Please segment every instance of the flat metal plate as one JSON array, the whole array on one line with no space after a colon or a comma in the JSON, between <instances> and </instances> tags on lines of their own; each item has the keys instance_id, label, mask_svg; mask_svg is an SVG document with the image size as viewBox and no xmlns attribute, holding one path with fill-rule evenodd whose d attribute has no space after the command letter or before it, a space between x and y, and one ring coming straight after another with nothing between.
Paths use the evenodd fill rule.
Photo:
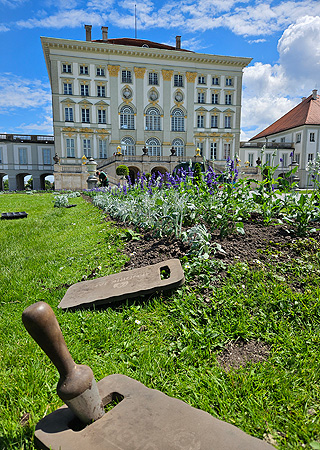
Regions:
<instances>
[{"instance_id":1,"label":"flat metal plate","mask_svg":"<svg viewBox=\"0 0 320 450\"><path fill-rule=\"evenodd\" d=\"M92 280L80 282L73 285L69 288L58 306L63 309L95 305L99 305L116 302L128 298L151 294L163 290L174 289L180 286L185 282L184 273L179 259L171 259L156 264L111 275ZM161 273L164 271L169 277L161 280Z\"/></svg>"},{"instance_id":2,"label":"flat metal plate","mask_svg":"<svg viewBox=\"0 0 320 450\"><path fill-rule=\"evenodd\" d=\"M232 425L217 419L205 412L194 408L178 399L172 398L156 390L149 389L142 384L126 376L117 374L108 376L98 382L98 387L104 406L117 394L123 397L122 401L100 419L79 431L74 431L71 427L75 428L75 415L65 406L48 415L37 424L35 434L35 445L42 450L213 450L270 450L275 448L261 440L248 435L239 429Z\"/></svg>"},{"instance_id":3,"label":"flat metal plate","mask_svg":"<svg viewBox=\"0 0 320 450\"><path fill-rule=\"evenodd\" d=\"M16 219L26 218L29 215L25 212L10 212L6 213L1 213L1 219L9 220Z\"/></svg>"}]
</instances>

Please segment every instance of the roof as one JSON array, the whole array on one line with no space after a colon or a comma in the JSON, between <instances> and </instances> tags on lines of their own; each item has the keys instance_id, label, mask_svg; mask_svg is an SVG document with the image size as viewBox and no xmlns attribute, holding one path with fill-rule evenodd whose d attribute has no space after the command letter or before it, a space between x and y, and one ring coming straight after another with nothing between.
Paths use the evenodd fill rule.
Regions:
<instances>
[{"instance_id":1,"label":"roof","mask_svg":"<svg viewBox=\"0 0 320 450\"><path fill-rule=\"evenodd\" d=\"M257 139L285 131L294 128L305 125L320 125L320 96L317 94L315 100L312 94L283 116L268 127L255 136L250 139L251 140Z\"/></svg>"},{"instance_id":2,"label":"roof","mask_svg":"<svg viewBox=\"0 0 320 450\"><path fill-rule=\"evenodd\" d=\"M114 39L100 40L95 40L91 42L95 42L122 45L141 47L151 48L155 48L169 50L175 50L182 51L191 52L190 50L182 49L176 49L176 47L147 40L130 38L112 38Z\"/></svg>"}]
</instances>

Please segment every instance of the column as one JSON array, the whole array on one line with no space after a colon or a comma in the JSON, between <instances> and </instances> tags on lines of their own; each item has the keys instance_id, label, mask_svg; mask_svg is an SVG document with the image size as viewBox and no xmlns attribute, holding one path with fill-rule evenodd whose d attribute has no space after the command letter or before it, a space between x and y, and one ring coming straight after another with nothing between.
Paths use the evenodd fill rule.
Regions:
<instances>
[{"instance_id":1,"label":"column","mask_svg":"<svg viewBox=\"0 0 320 450\"><path fill-rule=\"evenodd\" d=\"M163 115L164 113L163 122L163 143L166 143L163 146L163 155L168 152L168 148L170 148L171 142L170 136L171 124L170 108L171 106L171 81L173 73L173 70L168 70L162 69L163 89Z\"/></svg>"}]
</instances>

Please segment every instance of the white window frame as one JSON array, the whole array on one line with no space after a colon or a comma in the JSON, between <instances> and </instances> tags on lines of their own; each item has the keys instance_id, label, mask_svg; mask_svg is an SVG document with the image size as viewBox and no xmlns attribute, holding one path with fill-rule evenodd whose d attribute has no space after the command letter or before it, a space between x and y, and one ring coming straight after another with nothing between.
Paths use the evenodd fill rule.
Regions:
<instances>
[{"instance_id":1,"label":"white window frame","mask_svg":"<svg viewBox=\"0 0 320 450\"><path fill-rule=\"evenodd\" d=\"M266 153L265 156L265 163L267 166L271 166L272 157L272 153L268 152L270 153Z\"/></svg>"},{"instance_id":2,"label":"white window frame","mask_svg":"<svg viewBox=\"0 0 320 450\"><path fill-rule=\"evenodd\" d=\"M212 77L212 85L218 85L220 84L219 77Z\"/></svg>"},{"instance_id":3,"label":"white window frame","mask_svg":"<svg viewBox=\"0 0 320 450\"><path fill-rule=\"evenodd\" d=\"M97 88L97 97L101 97L105 98L106 96L106 86L104 85L98 85Z\"/></svg>"},{"instance_id":4,"label":"white window frame","mask_svg":"<svg viewBox=\"0 0 320 450\"><path fill-rule=\"evenodd\" d=\"M206 77L202 75L198 76L198 84L200 84L205 85L206 83Z\"/></svg>"},{"instance_id":5,"label":"white window frame","mask_svg":"<svg viewBox=\"0 0 320 450\"><path fill-rule=\"evenodd\" d=\"M65 122L74 122L74 114L73 107L66 107L64 108Z\"/></svg>"},{"instance_id":6,"label":"white window frame","mask_svg":"<svg viewBox=\"0 0 320 450\"><path fill-rule=\"evenodd\" d=\"M204 104L205 102L205 93L201 92L198 92L198 103Z\"/></svg>"},{"instance_id":7,"label":"white window frame","mask_svg":"<svg viewBox=\"0 0 320 450\"><path fill-rule=\"evenodd\" d=\"M97 67L96 70L96 76L97 76L105 77L105 68L99 67Z\"/></svg>"},{"instance_id":8,"label":"white window frame","mask_svg":"<svg viewBox=\"0 0 320 450\"><path fill-rule=\"evenodd\" d=\"M175 108L172 113L171 124L172 131L184 132L185 130L184 128L185 122L184 118L185 119L183 111L179 108Z\"/></svg>"},{"instance_id":9,"label":"white window frame","mask_svg":"<svg viewBox=\"0 0 320 450\"><path fill-rule=\"evenodd\" d=\"M210 159L212 160L216 160L217 158L217 143L215 142L211 142L210 145Z\"/></svg>"},{"instance_id":10,"label":"white window frame","mask_svg":"<svg viewBox=\"0 0 320 450\"><path fill-rule=\"evenodd\" d=\"M233 86L233 79L230 77L226 77L225 82L226 86Z\"/></svg>"},{"instance_id":11,"label":"white window frame","mask_svg":"<svg viewBox=\"0 0 320 450\"><path fill-rule=\"evenodd\" d=\"M89 96L89 86L87 84L81 83L80 86L80 95L83 96Z\"/></svg>"},{"instance_id":12,"label":"white window frame","mask_svg":"<svg viewBox=\"0 0 320 450\"><path fill-rule=\"evenodd\" d=\"M27 165L28 163L28 152L26 147L20 147L18 148L19 158L19 165Z\"/></svg>"},{"instance_id":13,"label":"white window frame","mask_svg":"<svg viewBox=\"0 0 320 450\"><path fill-rule=\"evenodd\" d=\"M288 166L288 154L286 153L282 153L281 157L283 161L281 163L281 168L284 167L282 168L287 168Z\"/></svg>"},{"instance_id":14,"label":"white window frame","mask_svg":"<svg viewBox=\"0 0 320 450\"><path fill-rule=\"evenodd\" d=\"M225 124L224 128L232 128L231 123L231 116L225 116L224 119L224 123L225 121L224 126Z\"/></svg>"},{"instance_id":15,"label":"white window frame","mask_svg":"<svg viewBox=\"0 0 320 450\"><path fill-rule=\"evenodd\" d=\"M223 150L224 152L223 156L225 157L222 159L227 160L229 156L230 158L231 152L231 144L229 143L224 143Z\"/></svg>"},{"instance_id":16,"label":"white window frame","mask_svg":"<svg viewBox=\"0 0 320 450\"><path fill-rule=\"evenodd\" d=\"M300 153L295 153L294 158L297 164L300 165Z\"/></svg>"},{"instance_id":17,"label":"white window frame","mask_svg":"<svg viewBox=\"0 0 320 450\"><path fill-rule=\"evenodd\" d=\"M248 153L248 157L249 167L253 167L254 159L254 153Z\"/></svg>"},{"instance_id":18,"label":"white window frame","mask_svg":"<svg viewBox=\"0 0 320 450\"><path fill-rule=\"evenodd\" d=\"M128 156L134 156L135 154L135 143L132 137L124 137L121 141L121 151L123 155Z\"/></svg>"},{"instance_id":19,"label":"white window frame","mask_svg":"<svg viewBox=\"0 0 320 450\"><path fill-rule=\"evenodd\" d=\"M91 149L91 139L85 138L82 140L83 154L88 158L92 156Z\"/></svg>"},{"instance_id":20,"label":"white window frame","mask_svg":"<svg viewBox=\"0 0 320 450\"><path fill-rule=\"evenodd\" d=\"M225 104L228 105L232 105L232 95L230 94L226 94L225 97Z\"/></svg>"},{"instance_id":21,"label":"white window frame","mask_svg":"<svg viewBox=\"0 0 320 450\"><path fill-rule=\"evenodd\" d=\"M301 143L301 133L297 133L296 136L296 143Z\"/></svg>"},{"instance_id":22,"label":"white window frame","mask_svg":"<svg viewBox=\"0 0 320 450\"><path fill-rule=\"evenodd\" d=\"M307 162L309 162L313 161L314 157L314 154L312 153L308 153L307 160Z\"/></svg>"},{"instance_id":23,"label":"white window frame","mask_svg":"<svg viewBox=\"0 0 320 450\"><path fill-rule=\"evenodd\" d=\"M315 142L315 133L314 132L310 132L309 139L310 142Z\"/></svg>"},{"instance_id":24,"label":"white window frame","mask_svg":"<svg viewBox=\"0 0 320 450\"><path fill-rule=\"evenodd\" d=\"M66 150L67 158L74 158L75 156L75 139L73 138L66 138Z\"/></svg>"},{"instance_id":25,"label":"white window frame","mask_svg":"<svg viewBox=\"0 0 320 450\"><path fill-rule=\"evenodd\" d=\"M134 111L133 110L130 106L126 105L121 108L120 113L120 129L128 129L133 130L135 125L134 115Z\"/></svg>"},{"instance_id":26,"label":"white window frame","mask_svg":"<svg viewBox=\"0 0 320 450\"><path fill-rule=\"evenodd\" d=\"M183 81L183 75L179 74L174 74L174 87L182 87L184 86Z\"/></svg>"},{"instance_id":27,"label":"white window frame","mask_svg":"<svg viewBox=\"0 0 320 450\"><path fill-rule=\"evenodd\" d=\"M100 109L98 109L98 123L101 124L106 124L106 110L102 108Z\"/></svg>"},{"instance_id":28,"label":"white window frame","mask_svg":"<svg viewBox=\"0 0 320 450\"><path fill-rule=\"evenodd\" d=\"M159 85L159 77L157 72L149 72L148 81L149 79L149 85Z\"/></svg>"},{"instance_id":29,"label":"white window frame","mask_svg":"<svg viewBox=\"0 0 320 450\"><path fill-rule=\"evenodd\" d=\"M73 95L73 88L72 83L67 82L63 82L63 95Z\"/></svg>"},{"instance_id":30,"label":"white window frame","mask_svg":"<svg viewBox=\"0 0 320 450\"><path fill-rule=\"evenodd\" d=\"M151 131L160 131L161 129L161 117L160 113L156 108L152 107L146 111L146 130Z\"/></svg>"},{"instance_id":31,"label":"white window frame","mask_svg":"<svg viewBox=\"0 0 320 450\"><path fill-rule=\"evenodd\" d=\"M79 67L79 74L82 75L89 75L89 69L88 65L82 64Z\"/></svg>"},{"instance_id":32,"label":"white window frame","mask_svg":"<svg viewBox=\"0 0 320 450\"><path fill-rule=\"evenodd\" d=\"M218 128L218 115L211 115L211 128Z\"/></svg>"},{"instance_id":33,"label":"white window frame","mask_svg":"<svg viewBox=\"0 0 320 450\"><path fill-rule=\"evenodd\" d=\"M183 140L179 138L177 138L173 140L172 145L173 147L176 151L176 156L181 157L183 157L185 152L185 146Z\"/></svg>"},{"instance_id":34,"label":"white window frame","mask_svg":"<svg viewBox=\"0 0 320 450\"><path fill-rule=\"evenodd\" d=\"M132 83L132 71L130 70L122 70L121 75L121 79L122 83Z\"/></svg>"},{"instance_id":35,"label":"white window frame","mask_svg":"<svg viewBox=\"0 0 320 450\"><path fill-rule=\"evenodd\" d=\"M50 148L42 148L42 152L43 164L46 165L50 165L52 164L51 157L51 152Z\"/></svg>"},{"instance_id":36,"label":"white window frame","mask_svg":"<svg viewBox=\"0 0 320 450\"><path fill-rule=\"evenodd\" d=\"M107 140L103 139L99 139L99 144L98 142L99 148L99 158L102 159L106 159L107 157Z\"/></svg>"},{"instance_id":37,"label":"white window frame","mask_svg":"<svg viewBox=\"0 0 320 450\"><path fill-rule=\"evenodd\" d=\"M219 94L217 93L212 93L212 104L219 104Z\"/></svg>"},{"instance_id":38,"label":"white window frame","mask_svg":"<svg viewBox=\"0 0 320 450\"><path fill-rule=\"evenodd\" d=\"M158 157L161 156L161 145L160 141L156 138L149 138L146 142L146 146L148 149L148 155L150 156L154 156Z\"/></svg>"},{"instance_id":39,"label":"white window frame","mask_svg":"<svg viewBox=\"0 0 320 450\"><path fill-rule=\"evenodd\" d=\"M82 108L81 111L81 122L84 123L90 123L90 109L88 108Z\"/></svg>"},{"instance_id":40,"label":"white window frame","mask_svg":"<svg viewBox=\"0 0 320 450\"><path fill-rule=\"evenodd\" d=\"M197 128L204 128L204 115L202 114L198 114L197 117Z\"/></svg>"},{"instance_id":41,"label":"white window frame","mask_svg":"<svg viewBox=\"0 0 320 450\"><path fill-rule=\"evenodd\" d=\"M72 65L68 63L63 63L62 66L62 73L72 73Z\"/></svg>"}]
</instances>

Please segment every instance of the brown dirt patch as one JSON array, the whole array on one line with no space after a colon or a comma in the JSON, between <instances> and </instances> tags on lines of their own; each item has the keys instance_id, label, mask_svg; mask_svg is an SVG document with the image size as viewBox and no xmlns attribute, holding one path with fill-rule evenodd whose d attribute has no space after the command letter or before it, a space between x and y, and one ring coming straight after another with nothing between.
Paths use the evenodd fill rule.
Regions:
<instances>
[{"instance_id":1,"label":"brown dirt patch","mask_svg":"<svg viewBox=\"0 0 320 450\"><path fill-rule=\"evenodd\" d=\"M270 347L266 344L262 342L256 340L252 340L247 342L239 341L241 342L229 342L223 351L217 356L217 360L220 366L228 373L232 368L237 369L241 367L245 367L249 363L256 363L265 361L268 357L270 352Z\"/></svg>"}]
</instances>

